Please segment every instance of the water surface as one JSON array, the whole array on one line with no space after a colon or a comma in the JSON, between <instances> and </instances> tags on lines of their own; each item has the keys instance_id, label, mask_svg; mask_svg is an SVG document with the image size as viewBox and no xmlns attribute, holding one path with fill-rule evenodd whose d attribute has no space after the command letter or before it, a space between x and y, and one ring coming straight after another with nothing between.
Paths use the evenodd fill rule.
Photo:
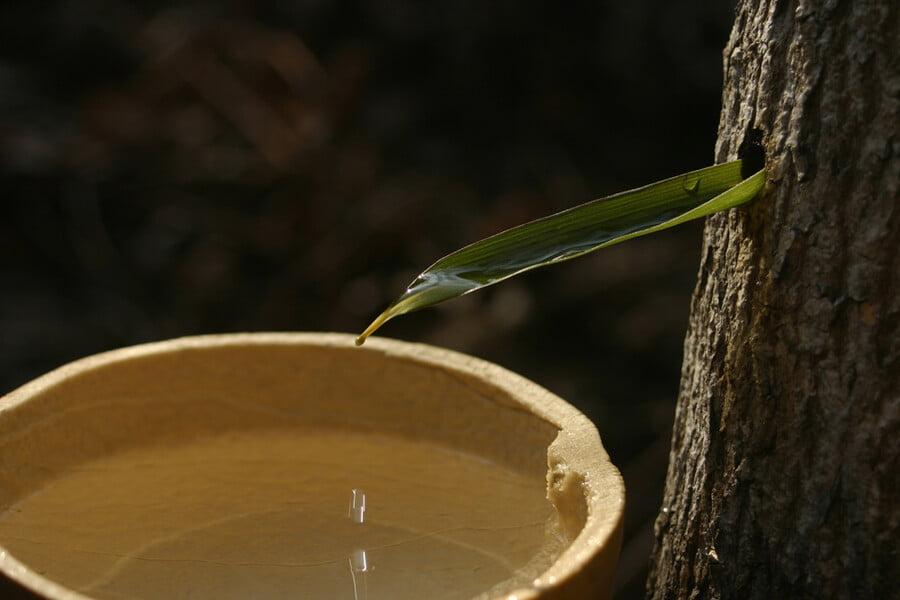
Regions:
<instances>
[{"instance_id":1,"label":"water surface","mask_svg":"<svg viewBox=\"0 0 900 600\"><path fill-rule=\"evenodd\" d=\"M182 445L131 450L79 466L0 513L0 543L21 561L55 581L95 598L200 598L447 599L470 598L491 589L495 594L528 584L554 561L565 544L554 528L553 511L546 499L544 482L483 459L427 443L374 434L286 430L237 434L196 440Z\"/></svg>"}]
</instances>

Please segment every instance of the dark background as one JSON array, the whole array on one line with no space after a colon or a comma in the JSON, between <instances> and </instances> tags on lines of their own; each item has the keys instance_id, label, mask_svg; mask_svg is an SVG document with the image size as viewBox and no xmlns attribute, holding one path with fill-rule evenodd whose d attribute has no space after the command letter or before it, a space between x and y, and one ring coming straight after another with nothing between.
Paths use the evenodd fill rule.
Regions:
<instances>
[{"instance_id":1,"label":"dark background","mask_svg":"<svg viewBox=\"0 0 900 600\"><path fill-rule=\"evenodd\" d=\"M426 265L459 246L504 228L587 200L712 163L720 99L721 55L733 13L732 3L635 0L624 2L420 2L297 0L233 3L126 4L102 0L4 3L0 9L0 164L3 210L0 235L0 394L71 359L125 345L198 333L269 330L359 331ZM389 323L382 335L437 344L481 356L524 374L577 405L594 420L629 489L626 535L616 592L619 599L641 597L664 475L688 309L697 266L701 226L694 224L631 242Z\"/></svg>"}]
</instances>

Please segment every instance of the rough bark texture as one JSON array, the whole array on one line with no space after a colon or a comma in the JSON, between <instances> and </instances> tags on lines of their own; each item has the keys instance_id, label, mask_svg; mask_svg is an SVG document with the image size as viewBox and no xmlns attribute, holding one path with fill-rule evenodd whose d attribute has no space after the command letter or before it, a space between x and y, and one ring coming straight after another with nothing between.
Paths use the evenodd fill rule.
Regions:
<instances>
[{"instance_id":1,"label":"rough bark texture","mask_svg":"<svg viewBox=\"0 0 900 600\"><path fill-rule=\"evenodd\" d=\"M713 216L706 225L703 257L693 303L664 502L656 524L656 544L648 587L650 598L897 598L900 581L900 386L900 296L898 198L900 174L900 26L900 1L740 0L732 36L725 50L725 85L716 159L734 159L751 136L761 134L769 178L766 193L749 208Z\"/></svg>"}]
</instances>

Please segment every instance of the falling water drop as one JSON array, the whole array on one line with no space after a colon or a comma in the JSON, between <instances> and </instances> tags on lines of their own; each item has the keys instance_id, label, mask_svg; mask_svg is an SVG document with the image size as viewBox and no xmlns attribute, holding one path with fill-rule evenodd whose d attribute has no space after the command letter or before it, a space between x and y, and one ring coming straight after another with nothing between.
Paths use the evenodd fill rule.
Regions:
<instances>
[{"instance_id":1,"label":"falling water drop","mask_svg":"<svg viewBox=\"0 0 900 600\"><path fill-rule=\"evenodd\" d=\"M362 524L365 522L366 503L366 496L364 491L355 488L351 490L351 498L348 512L348 516L353 523Z\"/></svg>"}]
</instances>

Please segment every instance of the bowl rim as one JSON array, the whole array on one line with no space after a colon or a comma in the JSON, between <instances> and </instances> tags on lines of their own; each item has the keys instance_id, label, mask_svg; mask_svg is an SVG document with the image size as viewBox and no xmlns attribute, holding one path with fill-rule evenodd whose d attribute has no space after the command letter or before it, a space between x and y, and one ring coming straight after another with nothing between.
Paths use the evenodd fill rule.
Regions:
<instances>
[{"instance_id":1,"label":"bowl rim","mask_svg":"<svg viewBox=\"0 0 900 600\"><path fill-rule=\"evenodd\" d=\"M65 364L19 387L0 398L0 420L17 407L38 399L43 392L81 374L142 358L176 353L188 349L204 349L282 345L354 349L358 352L376 352L388 357L477 379L504 392L520 408L552 424L559 432L548 448L548 487L555 471L576 476L574 485L583 492L587 511L584 526L555 562L533 582L533 587L515 591L502 597L525 600L563 586L603 553L615 564L620 544L625 502L625 488L621 475L607 455L594 424L572 405L534 382L503 367L476 357L432 345L373 336L361 348L355 346L353 334L320 332L259 332L197 335L129 346L88 356ZM41 575L17 559L0 542L0 574L26 590L54 600L94 600Z\"/></svg>"}]
</instances>

